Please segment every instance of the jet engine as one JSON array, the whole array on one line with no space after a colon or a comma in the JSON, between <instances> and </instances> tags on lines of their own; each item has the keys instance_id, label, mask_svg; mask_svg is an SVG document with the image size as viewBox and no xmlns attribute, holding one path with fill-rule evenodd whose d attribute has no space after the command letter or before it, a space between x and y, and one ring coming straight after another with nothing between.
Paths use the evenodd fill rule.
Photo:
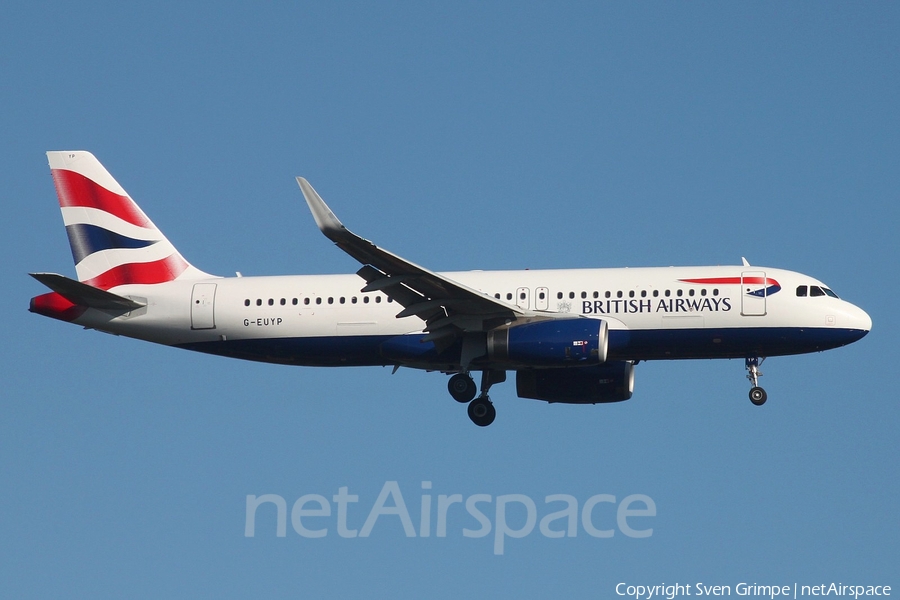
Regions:
<instances>
[{"instance_id":1,"label":"jet engine","mask_svg":"<svg viewBox=\"0 0 900 600\"><path fill-rule=\"evenodd\" d=\"M514 365L544 367L558 367L598 365L606 361L608 346L608 326L605 320L585 318L572 318L570 319L551 319L532 322L491 330L487 335L487 354L490 361L510 363Z\"/></svg>"},{"instance_id":2,"label":"jet engine","mask_svg":"<svg viewBox=\"0 0 900 600\"><path fill-rule=\"evenodd\" d=\"M576 404L617 402L630 399L633 393L634 381L633 362L617 361L600 365L577 368L529 369L517 371L516 378L517 395L522 398L528 398L552 402Z\"/></svg>"}]
</instances>

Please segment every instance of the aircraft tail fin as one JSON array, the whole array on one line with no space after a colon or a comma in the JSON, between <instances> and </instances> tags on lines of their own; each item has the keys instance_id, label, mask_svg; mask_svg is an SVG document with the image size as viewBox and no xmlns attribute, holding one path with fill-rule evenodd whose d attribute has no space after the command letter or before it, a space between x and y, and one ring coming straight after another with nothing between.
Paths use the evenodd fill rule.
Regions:
<instances>
[{"instance_id":1,"label":"aircraft tail fin","mask_svg":"<svg viewBox=\"0 0 900 600\"><path fill-rule=\"evenodd\" d=\"M105 290L128 284L153 284L182 279L200 279L213 277L191 266L102 165L89 151L53 151L47 153L79 281L89 286Z\"/></svg>"}]
</instances>

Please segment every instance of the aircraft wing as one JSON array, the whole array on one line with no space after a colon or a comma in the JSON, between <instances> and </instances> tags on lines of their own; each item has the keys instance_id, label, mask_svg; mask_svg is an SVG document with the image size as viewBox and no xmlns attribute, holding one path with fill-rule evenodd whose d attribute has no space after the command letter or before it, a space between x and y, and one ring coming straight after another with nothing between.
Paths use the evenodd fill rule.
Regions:
<instances>
[{"instance_id":1,"label":"aircraft wing","mask_svg":"<svg viewBox=\"0 0 900 600\"><path fill-rule=\"evenodd\" d=\"M320 231L340 248L364 265L357 273L368 283L361 292L381 291L405 308L396 316L400 318L416 315L426 321L429 334L426 339L436 340L457 335L461 331L486 331L510 319L537 316L534 312L507 303L422 267L400 257L349 231L332 212L306 179L298 176L297 180Z\"/></svg>"}]
</instances>

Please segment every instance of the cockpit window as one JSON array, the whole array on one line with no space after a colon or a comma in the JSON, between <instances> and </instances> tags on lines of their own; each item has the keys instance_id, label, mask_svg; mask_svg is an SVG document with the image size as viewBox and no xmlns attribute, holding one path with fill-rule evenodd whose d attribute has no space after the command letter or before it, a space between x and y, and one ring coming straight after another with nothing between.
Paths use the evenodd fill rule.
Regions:
<instances>
[{"instance_id":1,"label":"cockpit window","mask_svg":"<svg viewBox=\"0 0 900 600\"><path fill-rule=\"evenodd\" d=\"M809 297L819 297L828 296L834 298L838 298L838 296L830 289L826 287L812 285L808 286L804 285L799 285L796 290L796 295L799 297L806 297L808 292Z\"/></svg>"}]
</instances>

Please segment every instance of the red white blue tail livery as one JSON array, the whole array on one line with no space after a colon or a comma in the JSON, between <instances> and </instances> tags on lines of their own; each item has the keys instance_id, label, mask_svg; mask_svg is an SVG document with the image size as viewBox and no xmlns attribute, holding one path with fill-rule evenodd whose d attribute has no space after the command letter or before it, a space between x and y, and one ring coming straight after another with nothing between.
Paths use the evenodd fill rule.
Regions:
<instances>
[{"instance_id":1,"label":"red white blue tail livery","mask_svg":"<svg viewBox=\"0 0 900 600\"><path fill-rule=\"evenodd\" d=\"M77 280L53 273L31 274L52 291L31 299L31 312L91 328L186 349L250 360L305 366L391 366L440 371L450 375L447 388L454 399L468 405L468 416L479 426L489 425L497 415L488 390L514 372L517 396L552 402L591 404L629 400L633 393L635 365L644 360L743 358L751 381L750 400L758 406L766 401L766 392L758 385L759 367L765 357L822 351L855 342L871 330L871 319L863 310L843 300L819 280L791 271L743 264L738 266L501 271L433 272L373 244L348 230L303 177L296 180L321 232L362 265L356 274L221 278L193 268L91 153L80 151L47 152L73 256ZM480 386L471 376L480 372Z\"/></svg>"},{"instance_id":2,"label":"red white blue tail livery","mask_svg":"<svg viewBox=\"0 0 900 600\"><path fill-rule=\"evenodd\" d=\"M157 284L184 278L196 279L210 277L191 266L93 155L88 152L48 152L48 158L73 256L78 280L89 285L105 290L128 284Z\"/></svg>"}]
</instances>

